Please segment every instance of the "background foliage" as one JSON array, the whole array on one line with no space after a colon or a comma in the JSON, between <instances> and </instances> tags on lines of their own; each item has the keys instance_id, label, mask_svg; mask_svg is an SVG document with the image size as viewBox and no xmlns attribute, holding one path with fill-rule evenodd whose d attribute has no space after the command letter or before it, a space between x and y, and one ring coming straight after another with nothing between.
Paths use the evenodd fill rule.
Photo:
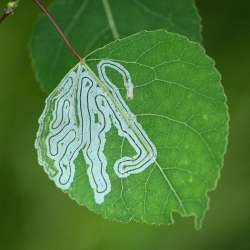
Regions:
<instances>
[{"instance_id":1,"label":"background foliage","mask_svg":"<svg viewBox=\"0 0 250 250\"><path fill-rule=\"evenodd\" d=\"M193 230L192 219L181 219L176 215L176 224L170 227L166 226L157 227L140 224L122 224L107 221L73 202L50 182L37 163L36 154L33 144L37 127L37 119L43 109L45 96L39 89L34 77L29 55L28 44L33 22L37 16L38 10L32 5L31 1L23 1L16 14L0 26L0 115L0 174L1 178L0 209L1 226L0 231L0 249L37 250L64 250L72 249L76 250L137 249L149 250L158 249L186 250L191 249L214 250L233 249L250 249L250 202L249 198L250 186L249 150L250 146L250 94L249 75L250 63L249 59L250 49L250 2L245 0L239 0L235 6L235 1L229 0L216 1L212 0L198 0L197 4L203 19L203 30L204 44L208 53L216 60L217 65L223 76L223 82L229 103L231 119L231 134L229 140L229 147L221 179L216 192L210 193L211 200L210 209L205 219L203 229L198 232Z\"/></svg>"},{"instance_id":2,"label":"background foliage","mask_svg":"<svg viewBox=\"0 0 250 250\"><path fill-rule=\"evenodd\" d=\"M116 28L111 31L106 12L104 9L105 4L105 0L69 0L71 1L54 0L50 6L50 12L56 17L65 33L70 39L82 57L86 56L91 52L113 41L115 37L123 38L127 36L143 30L155 30L168 27L168 31L175 32L186 36L190 39L197 42L201 41L201 27L199 14L193 0L170 0L166 1L158 0L153 1L149 0L144 0L143 3L137 0L128 0L124 1L110 0L108 1L115 23ZM34 26L31 42L31 48L32 60L38 81L43 91L50 93L55 87L69 69L73 67L77 61L68 50L60 36L57 34L46 16L41 15Z\"/></svg>"}]
</instances>

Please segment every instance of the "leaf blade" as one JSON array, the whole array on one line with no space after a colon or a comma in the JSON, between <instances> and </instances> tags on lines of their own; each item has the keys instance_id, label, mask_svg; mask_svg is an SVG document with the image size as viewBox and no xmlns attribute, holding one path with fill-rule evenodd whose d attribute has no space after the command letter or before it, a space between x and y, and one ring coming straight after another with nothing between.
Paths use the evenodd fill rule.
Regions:
<instances>
[{"instance_id":1,"label":"leaf blade","mask_svg":"<svg viewBox=\"0 0 250 250\"><path fill-rule=\"evenodd\" d=\"M121 63L130 73L134 83L134 99L126 102L157 148L157 162L139 174L133 175L123 179L117 178L112 168L116 160L123 155L131 155L131 145L119 137L115 128L111 128L108 134L104 152L109 162L107 170L112 186L112 191L107 196L104 203L100 205L95 203L86 172L87 165L81 155L75 160L76 170L75 178L68 192L72 199L109 219L127 222L132 220L156 224L173 224L172 212L176 212L185 217L195 216L196 227L200 229L203 218L208 208L208 192L215 189L219 178L227 143L228 127L228 114L225 95L220 82L221 78L211 59L206 56L200 45L190 41L187 38L161 30L152 32L142 32L112 43L90 54L86 61L90 68L97 74L96 65L103 59ZM109 77L117 86L122 96L126 100L126 90L123 86L123 80L112 70L107 73ZM152 55L143 53L152 47ZM164 46L156 46L161 41ZM151 83L144 84L147 80ZM135 46L130 46L132 42ZM153 54L157 58L152 58Z\"/></svg>"}]
</instances>

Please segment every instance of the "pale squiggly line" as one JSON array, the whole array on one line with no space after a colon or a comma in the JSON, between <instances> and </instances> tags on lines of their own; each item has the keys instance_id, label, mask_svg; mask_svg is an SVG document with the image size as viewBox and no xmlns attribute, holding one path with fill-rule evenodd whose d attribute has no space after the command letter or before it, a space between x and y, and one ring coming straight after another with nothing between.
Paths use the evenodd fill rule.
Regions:
<instances>
[{"instance_id":1,"label":"pale squiggly line","mask_svg":"<svg viewBox=\"0 0 250 250\"><path fill-rule=\"evenodd\" d=\"M113 69L123 77L124 85L127 91L127 98L133 99L133 84L129 72L119 63L106 60L102 60L97 66L100 79L94 78L88 68L80 63L73 69L50 96L46 102L45 111L39 120L40 126L36 142L36 148L38 149L39 163L48 170L48 164L41 152L40 145L40 141L42 134L42 127L45 126L45 119L52 101L54 109L48 132L46 139L47 157L53 160L56 171L55 175L50 177L55 181L57 186L64 190L69 189L73 181L75 172L75 161L80 152L82 152L87 164L87 172L89 179L90 185L94 192L95 201L99 204L103 202L105 197L111 190L111 185L107 169L107 160L104 154L104 147L106 143L106 134L111 128L112 124L116 127L119 136L126 138L134 149L136 153L133 157L124 156L117 160L114 165L114 170L118 177L123 178L142 172L154 162L157 156L157 152L155 147L140 124L139 124L120 94L118 88L111 82L106 73L106 68ZM104 85L104 89L98 83L99 80Z\"/></svg>"}]
</instances>

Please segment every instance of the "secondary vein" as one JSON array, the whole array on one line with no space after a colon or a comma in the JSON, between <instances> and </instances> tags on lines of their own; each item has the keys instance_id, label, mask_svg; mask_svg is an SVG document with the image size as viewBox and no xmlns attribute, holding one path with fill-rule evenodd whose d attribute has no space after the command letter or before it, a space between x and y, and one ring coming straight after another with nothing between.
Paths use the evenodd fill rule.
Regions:
<instances>
[{"instance_id":1,"label":"secondary vein","mask_svg":"<svg viewBox=\"0 0 250 250\"><path fill-rule=\"evenodd\" d=\"M104 7L105 13L107 17L109 25L113 35L114 39L119 39L119 37L120 37L114 20L110 6L108 0L102 0L103 5Z\"/></svg>"}]
</instances>

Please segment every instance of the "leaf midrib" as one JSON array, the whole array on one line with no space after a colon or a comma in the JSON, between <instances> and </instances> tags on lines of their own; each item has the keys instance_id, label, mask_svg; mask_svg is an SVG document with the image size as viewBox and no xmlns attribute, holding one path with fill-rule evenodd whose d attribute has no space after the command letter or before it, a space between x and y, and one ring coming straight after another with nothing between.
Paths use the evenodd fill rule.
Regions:
<instances>
[{"instance_id":1,"label":"leaf midrib","mask_svg":"<svg viewBox=\"0 0 250 250\"><path fill-rule=\"evenodd\" d=\"M146 150L149 152L152 151L147 147L149 146L145 145L144 141L141 135L142 134L138 134L135 129L133 124L130 120L130 118L126 112L124 112L122 107L119 103L114 97L113 95L106 86L97 76L87 64L87 63L83 61L79 63L81 63L86 67L90 74L91 75L93 76L97 84L102 90L102 91L108 95L115 105L120 112L123 117L128 125L138 137L145 149Z\"/></svg>"},{"instance_id":2,"label":"leaf midrib","mask_svg":"<svg viewBox=\"0 0 250 250\"><path fill-rule=\"evenodd\" d=\"M106 17L107 17L108 23L111 30L113 36L115 40L120 38L120 36L118 32L117 28L112 12L110 5L108 0L102 0L103 5Z\"/></svg>"}]
</instances>

